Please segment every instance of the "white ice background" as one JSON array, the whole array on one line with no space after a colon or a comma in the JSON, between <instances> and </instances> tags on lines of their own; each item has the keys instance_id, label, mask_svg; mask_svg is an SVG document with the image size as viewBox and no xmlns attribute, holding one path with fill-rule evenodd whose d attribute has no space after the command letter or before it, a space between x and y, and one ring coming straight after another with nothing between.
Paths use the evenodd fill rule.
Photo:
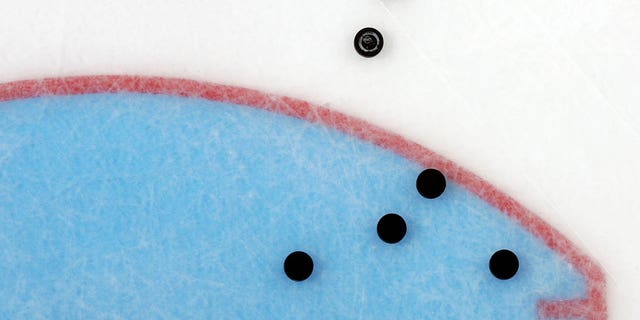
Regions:
<instances>
[{"instance_id":1,"label":"white ice background","mask_svg":"<svg viewBox=\"0 0 640 320\"><path fill-rule=\"evenodd\" d=\"M164 1L139 0L85 1L5 0L0 7L0 81L93 74L134 74L179 77L247 87L307 100L363 119L425 145L479 174L551 223L602 264L608 276L610 319L640 319L640 111L640 0L512 0L508 1L434 0L262 0ZM366 60L353 51L353 35L364 26L373 26L384 32L385 48L379 56Z\"/></svg>"}]
</instances>

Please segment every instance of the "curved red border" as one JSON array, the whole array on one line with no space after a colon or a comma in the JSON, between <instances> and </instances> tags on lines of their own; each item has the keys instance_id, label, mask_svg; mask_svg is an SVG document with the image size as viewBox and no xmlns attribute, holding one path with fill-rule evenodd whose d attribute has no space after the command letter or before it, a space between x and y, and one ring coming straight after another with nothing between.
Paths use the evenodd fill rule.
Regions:
<instances>
[{"instance_id":1,"label":"curved red border","mask_svg":"<svg viewBox=\"0 0 640 320\"><path fill-rule=\"evenodd\" d=\"M426 167L437 167L450 179L460 184L520 223L524 228L544 241L546 245L565 257L587 280L588 295L586 299L561 301L541 301L538 305L539 317L544 318L575 317L584 317L589 320L607 319L606 290L606 281L604 273L597 264L554 228L511 198L481 178L428 149L394 134L355 118L301 100L267 94L248 89L200 82L189 80L134 76L115 76L88 76L21 81L0 84L0 101L28 98L50 95L64 95L127 92L176 95L240 104L264 109L328 126L393 151Z\"/></svg>"}]
</instances>

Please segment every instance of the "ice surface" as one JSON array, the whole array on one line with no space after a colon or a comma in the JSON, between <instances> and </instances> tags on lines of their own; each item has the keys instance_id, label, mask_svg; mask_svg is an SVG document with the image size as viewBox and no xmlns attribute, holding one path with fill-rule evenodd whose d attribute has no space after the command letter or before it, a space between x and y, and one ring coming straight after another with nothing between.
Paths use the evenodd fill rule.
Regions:
<instances>
[{"instance_id":1,"label":"ice surface","mask_svg":"<svg viewBox=\"0 0 640 320\"><path fill-rule=\"evenodd\" d=\"M640 46L640 2L631 0L557 1L542 0L484 1L450 0L431 1L411 0L329 0L323 1L271 0L163 1L65 1L26 0L4 2L0 15L0 81L74 75L114 74L137 74L179 77L247 87L307 100L364 119L433 149L485 178L546 220L602 264L608 278L607 302L611 319L640 319L640 257L637 253L640 242L640 201L639 122ZM353 34L364 26L376 26L385 36L385 50L374 59L365 61L353 51Z\"/></svg>"},{"instance_id":2,"label":"ice surface","mask_svg":"<svg viewBox=\"0 0 640 320\"><path fill-rule=\"evenodd\" d=\"M27 99L0 103L0 182L0 311L11 318L207 318L288 319L304 318L417 319L536 319L538 300L585 298L585 280L569 263L518 224L458 185L450 182L443 196L432 201L421 197L415 190L415 180L422 167L389 151L323 126L257 109L191 98L136 94L98 94ZM281 269L284 258L294 250L304 250L313 257L316 267L310 279L299 284L289 280ZM397 245L384 244L374 232L379 218L390 211L401 214L408 223L408 235ZM515 277L507 281L496 280L488 270L488 260L494 252L505 247L517 253L522 267Z\"/></svg>"}]
</instances>

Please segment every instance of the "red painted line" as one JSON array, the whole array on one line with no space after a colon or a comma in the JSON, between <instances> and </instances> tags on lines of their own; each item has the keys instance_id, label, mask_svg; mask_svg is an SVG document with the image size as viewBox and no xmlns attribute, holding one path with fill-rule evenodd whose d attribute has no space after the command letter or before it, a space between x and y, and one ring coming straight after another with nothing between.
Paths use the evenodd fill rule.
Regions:
<instances>
[{"instance_id":1,"label":"red painted line","mask_svg":"<svg viewBox=\"0 0 640 320\"><path fill-rule=\"evenodd\" d=\"M268 94L249 89L180 79L117 75L119 76L87 76L20 81L0 84L0 101L55 95L70 95L96 93L112 93L123 92L161 94L202 98L210 100L239 104L264 109L328 126L390 150L425 167L438 168L450 179L463 186L507 215L543 241L549 247L569 261L587 280L587 295L586 299L559 301L539 301L538 308L540 318L580 317L590 320L600 320L607 319L606 289L606 279L604 273L598 264L580 250L569 240L554 228L510 197L498 190L486 181L447 159L424 147L366 122L301 100Z\"/></svg>"}]
</instances>

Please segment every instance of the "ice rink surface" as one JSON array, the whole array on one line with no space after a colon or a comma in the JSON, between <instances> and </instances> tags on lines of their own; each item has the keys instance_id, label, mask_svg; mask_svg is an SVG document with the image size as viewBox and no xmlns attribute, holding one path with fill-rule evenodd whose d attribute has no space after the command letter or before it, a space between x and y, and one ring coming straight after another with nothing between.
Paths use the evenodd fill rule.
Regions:
<instances>
[{"instance_id":1,"label":"ice rink surface","mask_svg":"<svg viewBox=\"0 0 640 320\"><path fill-rule=\"evenodd\" d=\"M635 159L640 150L640 3L633 1L600 0L592 1L423 1L232 1L59 1L10 1L0 11L0 81L94 74L135 74L186 78L251 88L309 101L366 120L430 148L483 177L545 219L601 263L607 274L610 319L634 319L640 317L640 256L637 252L640 241L640 199L636 195L640 181L640 163ZM382 54L367 60L353 51L353 35L366 25L378 28L386 38Z\"/></svg>"}]
</instances>

